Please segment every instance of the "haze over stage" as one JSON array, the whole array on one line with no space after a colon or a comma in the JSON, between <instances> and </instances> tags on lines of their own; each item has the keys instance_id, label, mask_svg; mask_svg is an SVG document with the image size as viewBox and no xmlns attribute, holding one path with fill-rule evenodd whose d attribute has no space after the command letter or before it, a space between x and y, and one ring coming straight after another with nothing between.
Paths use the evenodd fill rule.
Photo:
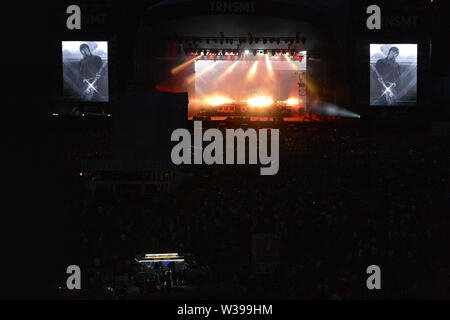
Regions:
<instances>
[{"instance_id":1,"label":"haze over stage","mask_svg":"<svg viewBox=\"0 0 450 320\"><path fill-rule=\"evenodd\" d=\"M281 61L281 57L276 60L271 60L265 55L260 55L257 60L216 61L202 60L195 61L195 91L190 93L200 105L205 98L206 100L204 105L208 105L208 98L215 97L223 97L223 103L216 99L217 103L211 103L215 106L228 103L235 101L254 99L260 97L264 97L273 101L283 101L291 99L295 99L299 100L298 75L298 71L306 72L306 58L301 61ZM301 106L304 106L301 100Z\"/></svg>"}]
</instances>

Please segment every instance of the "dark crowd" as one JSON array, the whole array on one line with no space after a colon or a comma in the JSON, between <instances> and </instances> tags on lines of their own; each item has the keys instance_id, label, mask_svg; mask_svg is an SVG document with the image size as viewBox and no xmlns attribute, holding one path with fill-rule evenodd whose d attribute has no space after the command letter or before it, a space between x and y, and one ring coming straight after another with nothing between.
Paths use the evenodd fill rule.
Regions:
<instances>
[{"instance_id":1,"label":"dark crowd","mask_svg":"<svg viewBox=\"0 0 450 320\"><path fill-rule=\"evenodd\" d=\"M167 173L135 174L132 179L151 180L167 186L143 193L139 188L110 186L94 182L102 180L102 173L80 173L76 170L78 161L88 158L98 150L108 150L98 155L97 159L109 159L109 134L102 129L97 132L88 131L72 137L77 149L61 150L61 169L67 177L67 197L62 210L66 224L59 243L63 265L76 260L83 271L83 291L76 293L64 291L65 274L55 286L59 296L67 298L148 299L204 298L323 299L448 299L450 295L450 205L450 159L449 138L427 134L377 133L361 137L359 128L342 125L319 126L301 124L280 129L280 170L275 176L259 176L259 166L238 165L205 166L171 172L169 180ZM180 267L158 264L151 267L153 272L135 261L136 255L150 252L174 252L190 254L192 258ZM268 261L260 261L253 256L252 238L258 234L270 234L279 244ZM382 290L368 290L366 268L371 265L381 266ZM96 149L92 145L102 144L107 147Z\"/></svg>"}]
</instances>

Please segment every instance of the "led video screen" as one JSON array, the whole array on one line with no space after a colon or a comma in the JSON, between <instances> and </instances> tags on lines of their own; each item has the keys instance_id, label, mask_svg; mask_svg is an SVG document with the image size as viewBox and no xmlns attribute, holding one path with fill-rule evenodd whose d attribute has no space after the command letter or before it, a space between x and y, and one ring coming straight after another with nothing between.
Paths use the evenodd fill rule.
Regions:
<instances>
[{"instance_id":1,"label":"led video screen","mask_svg":"<svg viewBox=\"0 0 450 320\"><path fill-rule=\"evenodd\" d=\"M195 72L188 81L194 81L194 99L190 99L189 109L200 106L212 109L228 104L243 105L250 109L263 111L275 106L281 105L296 109L304 107L306 100L306 52L302 52L302 58L285 56L275 56L260 54L255 59L221 60L216 61L208 59L195 61Z\"/></svg>"},{"instance_id":2,"label":"led video screen","mask_svg":"<svg viewBox=\"0 0 450 320\"><path fill-rule=\"evenodd\" d=\"M63 95L66 100L73 101L79 101L106 102L109 100L108 79L108 45L107 41L62 41L62 48L63 82Z\"/></svg>"},{"instance_id":3,"label":"led video screen","mask_svg":"<svg viewBox=\"0 0 450 320\"><path fill-rule=\"evenodd\" d=\"M370 44L370 106L397 106L416 105L417 101L417 44Z\"/></svg>"}]
</instances>

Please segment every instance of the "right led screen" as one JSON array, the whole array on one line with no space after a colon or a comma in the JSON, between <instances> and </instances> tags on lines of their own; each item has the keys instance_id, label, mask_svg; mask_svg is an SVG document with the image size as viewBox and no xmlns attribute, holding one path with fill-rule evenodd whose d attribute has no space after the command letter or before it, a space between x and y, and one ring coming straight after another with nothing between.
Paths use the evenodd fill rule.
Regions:
<instances>
[{"instance_id":1,"label":"right led screen","mask_svg":"<svg viewBox=\"0 0 450 320\"><path fill-rule=\"evenodd\" d=\"M394 106L417 105L417 44L370 44L370 106Z\"/></svg>"}]
</instances>

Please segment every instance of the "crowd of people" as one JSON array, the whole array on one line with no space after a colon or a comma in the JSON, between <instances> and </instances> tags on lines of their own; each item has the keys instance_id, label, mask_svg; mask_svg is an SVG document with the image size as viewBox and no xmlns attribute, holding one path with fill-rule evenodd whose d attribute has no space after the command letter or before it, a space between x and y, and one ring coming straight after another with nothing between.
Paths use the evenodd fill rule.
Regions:
<instances>
[{"instance_id":1,"label":"crowd of people","mask_svg":"<svg viewBox=\"0 0 450 320\"><path fill-rule=\"evenodd\" d=\"M449 138L429 135L376 133L362 138L358 128L341 126L316 127L312 124L280 129L280 169L276 176L260 176L258 166L204 166L185 178L179 186L167 192L144 195L134 191L119 194L110 189L93 190L84 188L85 177L73 184L71 199L64 208L69 229L61 243L61 248L70 255L70 261L78 261L85 274L84 296L97 298L112 297L129 298L129 288L137 285L135 255L145 252L189 252L195 257L196 263L209 271L200 273L186 284L195 288L190 295L200 298L351 299L406 298L448 298L450 294L450 239L447 231L450 227L450 160ZM256 234L274 234L280 238L279 260L273 262L274 268L262 273L252 258L252 237ZM371 265L381 266L383 291L371 291L366 288L367 268ZM166 297L176 297L174 291Z\"/></svg>"}]
</instances>

